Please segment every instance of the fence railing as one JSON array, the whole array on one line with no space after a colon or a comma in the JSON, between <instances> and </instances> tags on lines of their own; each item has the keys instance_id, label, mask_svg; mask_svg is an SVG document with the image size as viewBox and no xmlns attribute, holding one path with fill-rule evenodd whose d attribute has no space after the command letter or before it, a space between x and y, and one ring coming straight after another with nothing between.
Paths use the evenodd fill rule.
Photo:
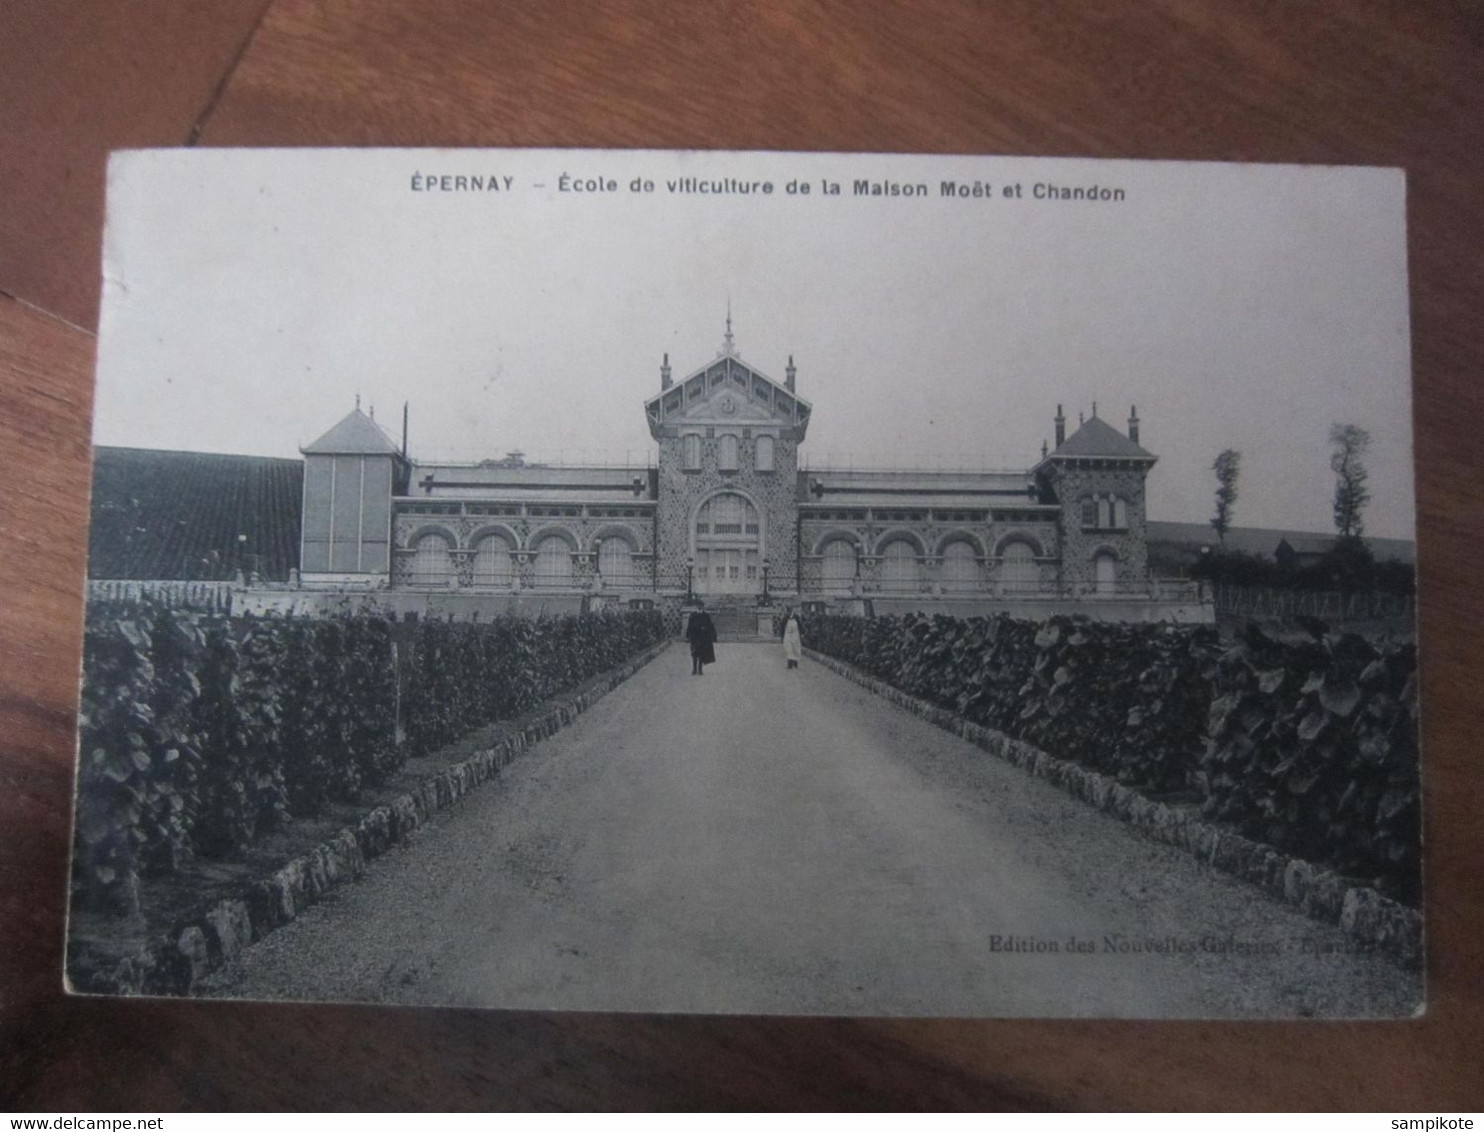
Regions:
<instances>
[{"instance_id":1,"label":"fence railing","mask_svg":"<svg viewBox=\"0 0 1484 1132\"><path fill-rule=\"evenodd\" d=\"M976 578L916 576L870 577L835 579L824 577L813 566L814 560L806 560L803 590L809 595L902 597L909 596L939 596L947 598L990 598L1007 601L1080 601L1123 600L1197 602L1209 600L1210 595L1200 582L1183 579L1151 579L1071 583L1049 578L1020 578L985 575Z\"/></svg>"},{"instance_id":2,"label":"fence railing","mask_svg":"<svg viewBox=\"0 0 1484 1132\"><path fill-rule=\"evenodd\" d=\"M224 582L165 580L90 580L87 585L87 597L90 602L100 601L137 603L147 601L174 608L230 614L232 607L233 583Z\"/></svg>"},{"instance_id":3,"label":"fence railing","mask_svg":"<svg viewBox=\"0 0 1484 1132\"><path fill-rule=\"evenodd\" d=\"M1415 596L1379 592L1354 592L1306 590L1248 586L1217 585L1213 587L1217 613L1253 617L1291 618L1297 616L1310 616L1329 621L1373 620L1415 617Z\"/></svg>"}]
</instances>

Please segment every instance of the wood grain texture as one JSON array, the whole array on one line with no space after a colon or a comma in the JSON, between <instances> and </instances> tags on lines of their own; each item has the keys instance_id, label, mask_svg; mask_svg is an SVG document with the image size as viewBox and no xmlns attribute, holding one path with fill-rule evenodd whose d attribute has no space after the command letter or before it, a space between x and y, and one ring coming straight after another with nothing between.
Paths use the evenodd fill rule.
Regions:
<instances>
[{"instance_id":1,"label":"wood grain texture","mask_svg":"<svg viewBox=\"0 0 1484 1132\"><path fill-rule=\"evenodd\" d=\"M156 0L124 6L107 0L11 0L0 7L0 106L6 107L0 150L0 291L37 305L88 328L96 323L106 154L113 148L185 145L218 86L266 8L268 0Z\"/></svg>"},{"instance_id":2,"label":"wood grain texture","mask_svg":"<svg viewBox=\"0 0 1484 1132\"><path fill-rule=\"evenodd\" d=\"M0 938L21 942L0 948L0 1073L19 1107L962 1107L1479 1107L1484 898L1476 881L1483 806L1474 710L1484 608L1475 576L1484 482L1477 423L1484 414L1480 188L1484 183L1484 16L1478 3L1307 5L1149 2L1145 4L935 3L591 4L276 0L203 125L201 141L221 145L565 145L996 153L1404 165L1408 170L1418 473L1431 1011L1423 1021L1392 1024L1208 1024L648 1018L62 999L56 994L82 569L91 340L36 311L0 303L0 400L8 490L0 504L9 597L1 613ZM24 225L96 244L96 162L0 231L0 279L47 279L52 310L75 321L97 268L15 232ZM68 21L72 58L47 50L52 10L26 23L6 57L27 58L35 112L62 122L81 90L108 86L76 69L102 57L114 23L87 6L98 22ZM161 56L169 96L202 115L229 63L217 56L212 83ZM93 148L136 143L158 120L120 105L96 121ZM73 142L11 121L0 145L51 162Z\"/></svg>"}]
</instances>

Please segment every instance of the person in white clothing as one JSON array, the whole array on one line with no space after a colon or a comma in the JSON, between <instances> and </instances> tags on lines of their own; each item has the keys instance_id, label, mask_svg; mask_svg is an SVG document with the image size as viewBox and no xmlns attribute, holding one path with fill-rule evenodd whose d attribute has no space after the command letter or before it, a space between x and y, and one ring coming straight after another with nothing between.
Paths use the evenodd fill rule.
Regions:
<instances>
[{"instance_id":1,"label":"person in white clothing","mask_svg":"<svg viewBox=\"0 0 1484 1132\"><path fill-rule=\"evenodd\" d=\"M785 611L782 631L784 654L789 669L797 668L802 654L800 631L798 619L791 609Z\"/></svg>"}]
</instances>

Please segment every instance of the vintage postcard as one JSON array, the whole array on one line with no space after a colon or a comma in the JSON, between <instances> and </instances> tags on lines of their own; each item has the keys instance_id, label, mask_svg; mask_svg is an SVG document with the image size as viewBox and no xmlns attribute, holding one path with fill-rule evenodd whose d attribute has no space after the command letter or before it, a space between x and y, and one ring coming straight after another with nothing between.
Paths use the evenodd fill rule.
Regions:
<instances>
[{"instance_id":1,"label":"vintage postcard","mask_svg":"<svg viewBox=\"0 0 1484 1132\"><path fill-rule=\"evenodd\" d=\"M1404 174L1402 170L950 156L701 152L197 149L116 153L109 177L67 983L77 993L615 1011L922 1016L1222 1018L1412 1017L1424 1008L1413 476Z\"/></svg>"}]
</instances>

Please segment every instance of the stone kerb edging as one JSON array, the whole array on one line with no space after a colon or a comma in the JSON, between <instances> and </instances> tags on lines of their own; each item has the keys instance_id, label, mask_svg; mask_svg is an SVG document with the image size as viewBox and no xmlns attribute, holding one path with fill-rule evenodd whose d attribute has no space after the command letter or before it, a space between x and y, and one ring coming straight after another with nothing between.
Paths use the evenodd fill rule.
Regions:
<instances>
[{"instance_id":1,"label":"stone kerb edging","mask_svg":"<svg viewBox=\"0 0 1484 1132\"><path fill-rule=\"evenodd\" d=\"M236 958L245 948L294 918L332 888L363 876L368 862L403 840L433 816L493 777L529 747L559 731L669 647L668 638L595 680L577 694L566 693L496 744L427 777L412 790L367 812L361 820L263 878L247 882L237 895L220 900L129 955L112 957L106 965L97 965L91 956L68 955L68 990L81 994L184 995L203 976Z\"/></svg>"},{"instance_id":2,"label":"stone kerb edging","mask_svg":"<svg viewBox=\"0 0 1484 1132\"><path fill-rule=\"evenodd\" d=\"M1338 925L1342 930L1410 967L1420 967L1423 957L1423 921L1419 912L1386 897L1374 889L1200 819L1198 815L1155 802L1106 775L1082 767L994 729L970 721L956 713L910 695L835 658L805 648L808 657L908 711L1061 788L1102 811L1126 821L1151 839L1182 849L1213 867L1257 886L1283 902L1316 919Z\"/></svg>"}]
</instances>

